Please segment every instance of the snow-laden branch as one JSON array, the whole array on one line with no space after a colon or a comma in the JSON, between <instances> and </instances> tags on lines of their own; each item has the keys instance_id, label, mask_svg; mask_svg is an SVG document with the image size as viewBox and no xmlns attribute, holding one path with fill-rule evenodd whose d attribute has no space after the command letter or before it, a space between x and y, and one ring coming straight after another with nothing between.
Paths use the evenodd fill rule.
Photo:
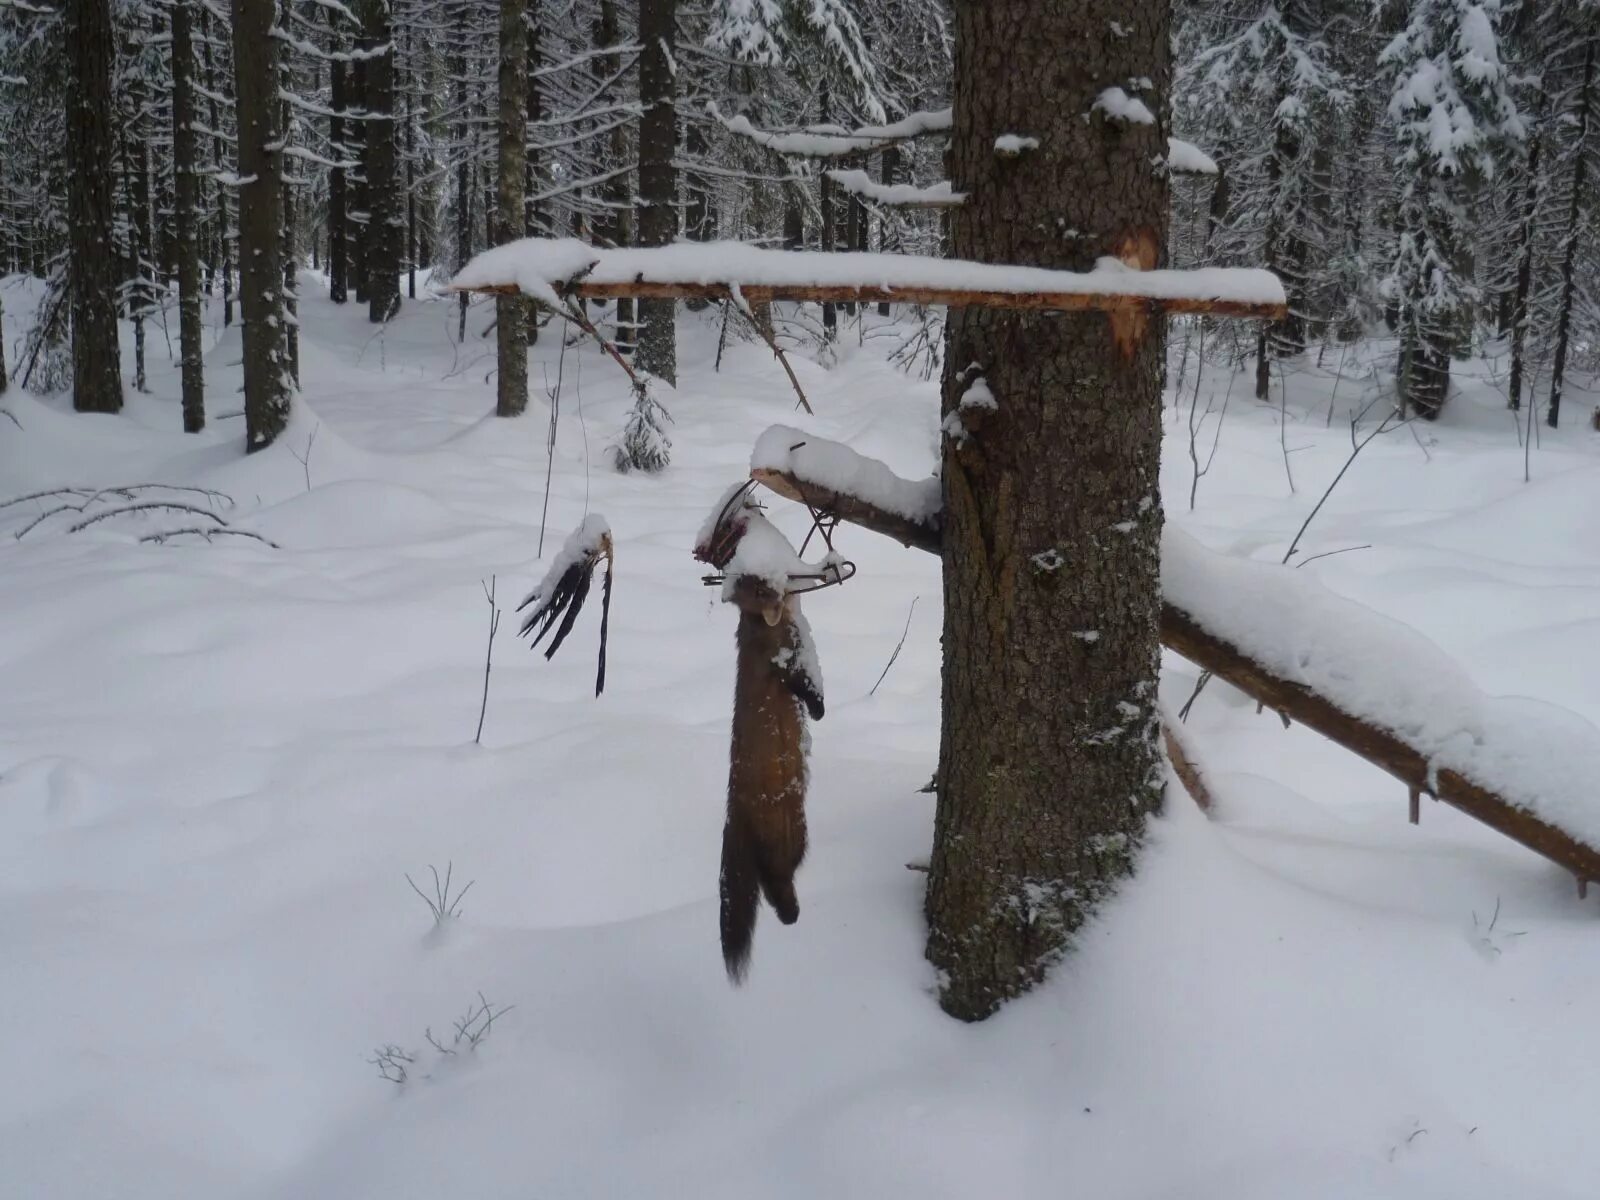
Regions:
<instances>
[{"instance_id":1,"label":"snow-laden branch","mask_svg":"<svg viewBox=\"0 0 1600 1200\"><path fill-rule=\"evenodd\" d=\"M914 112L895 122L883 125L865 126L852 130L830 125L812 126L800 131L786 132L764 131L754 126L746 116L724 117L714 104L708 104L706 111L729 131L776 152L795 157L818 158L833 158L880 149L924 135L948 132L953 126L953 112L949 108L927 112Z\"/></svg>"},{"instance_id":2,"label":"snow-laden branch","mask_svg":"<svg viewBox=\"0 0 1600 1200\"><path fill-rule=\"evenodd\" d=\"M965 193L954 192L951 184L946 180L924 187L908 184L885 184L875 181L863 170L828 169L825 173L846 191L885 206L911 208L939 208L960 206L966 199Z\"/></svg>"},{"instance_id":3,"label":"snow-laden branch","mask_svg":"<svg viewBox=\"0 0 1600 1200\"><path fill-rule=\"evenodd\" d=\"M1129 309L1277 318L1286 310L1282 285L1269 271L1238 268L1139 271L1110 258L1102 259L1091 272L1073 272L906 255L768 250L737 242L682 243L656 248L599 249L572 239L528 238L483 251L458 272L450 285L454 291L521 292L552 306L564 296L727 299L736 284L752 305L777 299L823 302L893 302L1056 311L1125 311Z\"/></svg>"}]
</instances>

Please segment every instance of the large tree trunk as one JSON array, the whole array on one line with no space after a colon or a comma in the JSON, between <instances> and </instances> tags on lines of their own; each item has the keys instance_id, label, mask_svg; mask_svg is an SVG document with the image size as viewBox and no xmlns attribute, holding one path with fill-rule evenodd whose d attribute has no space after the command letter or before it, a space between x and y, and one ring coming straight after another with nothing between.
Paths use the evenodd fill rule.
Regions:
<instances>
[{"instance_id":1,"label":"large tree trunk","mask_svg":"<svg viewBox=\"0 0 1600 1200\"><path fill-rule=\"evenodd\" d=\"M113 147L111 69L114 47L109 0L68 0L66 37L70 56L70 94L67 127L69 249L68 280L70 294L74 408L81 412L115 413L123 407L116 309L116 265L113 200Z\"/></svg>"},{"instance_id":2,"label":"large tree trunk","mask_svg":"<svg viewBox=\"0 0 1600 1200\"><path fill-rule=\"evenodd\" d=\"M1583 202L1589 198L1587 194L1588 136L1594 95L1597 35L1588 41L1585 52L1583 80L1579 96L1578 124L1571 196L1561 270L1562 281L1546 423L1553 428L1558 426L1569 346L1571 317L1574 300L1576 257Z\"/></svg>"},{"instance_id":3,"label":"large tree trunk","mask_svg":"<svg viewBox=\"0 0 1600 1200\"><path fill-rule=\"evenodd\" d=\"M676 152L676 86L674 58L677 0L640 0L639 37L643 47L640 59L640 96L643 107L639 139L639 245L647 247L665 246L675 241L678 231ZM641 332L636 359L640 367L670 384L676 384L675 300L647 299L639 302Z\"/></svg>"},{"instance_id":4,"label":"large tree trunk","mask_svg":"<svg viewBox=\"0 0 1600 1200\"><path fill-rule=\"evenodd\" d=\"M366 62L367 139L366 178L368 222L366 232L366 265L370 322L383 324L400 309L401 225L396 166L395 91L394 51L389 0L366 0L363 10L363 30L374 47L388 47Z\"/></svg>"},{"instance_id":5,"label":"large tree trunk","mask_svg":"<svg viewBox=\"0 0 1600 1200\"><path fill-rule=\"evenodd\" d=\"M527 39L525 24L525 0L500 0L498 163L498 226L503 242L521 237L527 223L524 208L526 95L528 80ZM528 342L527 301L520 296L501 296L496 299L498 365L496 415L508 417L521 415L527 406Z\"/></svg>"},{"instance_id":6,"label":"large tree trunk","mask_svg":"<svg viewBox=\"0 0 1600 1200\"><path fill-rule=\"evenodd\" d=\"M193 0L174 0L171 11L172 124L177 271L178 276L180 364L183 427L186 433L200 432L205 425L199 230L195 95L193 85Z\"/></svg>"},{"instance_id":7,"label":"large tree trunk","mask_svg":"<svg viewBox=\"0 0 1600 1200\"><path fill-rule=\"evenodd\" d=\"M942 475L945 520L942 733L934 843L926 905L929 958L941 973L941 1005L957 1018L981 1019L1040 979L1099 900L1133 869L1147 816L1159 806L1163 782L1156 707L1161 509L1158 486L1164 324L1141 313L1053 315L966 308L949 315L942 408L954 419L976 363L998 401L998 410L969 409L970 437L945 441ZM958 0L951 179L970 199L952 215L952 254L961 258L1083 271L1107 255L1147 268L1158 265L1167 213L1167 179L1149 166L1164 152L1169 78L1168 5L1150 0ZM1157 124L1116 123L1092 109L1101 90L1139 79ZM1039 148L1010 159L995 154L995 138L1010 132L1039 139Z\"/></svg>"},{"instance_id":8,"label":"large tree trunk","mask_svg":"<svg viewBox=\"0 0 1600 1200\"><path fill-rule=\"evenodd\" d=\"M279 128L278 40L273 36L275 0L233 0L233 44L238 120L238 171L245 181L239 188L240 301L243 324L243 364L247 450L252 452L269 446L286 426L290 407L289 381L284 361L284 311L282 297L281 132Z\"/></svg>"}]
</instances>

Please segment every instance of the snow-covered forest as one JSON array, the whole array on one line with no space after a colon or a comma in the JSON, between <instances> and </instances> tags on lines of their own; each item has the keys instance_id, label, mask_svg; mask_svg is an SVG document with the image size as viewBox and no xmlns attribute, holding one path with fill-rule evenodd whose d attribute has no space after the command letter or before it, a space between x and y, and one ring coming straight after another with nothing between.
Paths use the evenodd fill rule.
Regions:
<instances>
[{"instance_id":1,"label":"snow-covered forest","mask_svg":"<svg viewBox=\"0 0 1600 1200\"><path fill-rule=\"evenodd\" d=\"M1590 1192L1600 1036L1582 1014L1600 979L1600 639L1600 0L0 0L0 1010L13 1083L0 1101L0 1193L22 1197L789 1196L1426 1197L1563 1200Z\"/></svg>"}]
</instances>

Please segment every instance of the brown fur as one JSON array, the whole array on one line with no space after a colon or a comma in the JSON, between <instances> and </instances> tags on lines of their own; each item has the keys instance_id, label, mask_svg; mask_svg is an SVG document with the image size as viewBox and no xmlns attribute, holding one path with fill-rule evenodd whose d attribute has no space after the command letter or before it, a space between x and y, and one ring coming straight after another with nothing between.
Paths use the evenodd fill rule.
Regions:
<instances>
[{"instance_id":1,"label":"brown fur","mask_svg":"<svg viewBox=\"0 0 1600 1200\"><path fill-rule=\"evenodd\" d=\"M720 886L722 951L730 980L740 983L747 972L760 895L764 895L784 925L796 922L799 911L793 880L806 852L805 796L807 781L805 737L805 710L818 720L824 714L821 692L796 661L800 645L794 598L782 598L758 580L744 576L737 581L732 600L740 610L737 638L737 669L726 821L723 840Z\"/></svg>"}]
</instances>

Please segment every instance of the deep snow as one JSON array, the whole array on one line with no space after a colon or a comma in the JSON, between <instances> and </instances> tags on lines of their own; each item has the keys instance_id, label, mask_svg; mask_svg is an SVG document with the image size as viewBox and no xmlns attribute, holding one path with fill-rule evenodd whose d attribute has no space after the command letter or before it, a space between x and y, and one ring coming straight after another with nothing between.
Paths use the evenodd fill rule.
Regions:
<instances>
[{"instance_id":1,"label":"deep snow","mask_svg":"<svg viewBox=\"0 0 1600 1200\"><path fill-rule=\"evenodd\" d=\"M735 620L689 556L697 527L768 425L791 423L925 477L938 444L936 390L896 372L851 328L832 370L796 361L818 417L804 418L765 346L735 345L716 374L713 314L683 318L672 467L659 479L612 474L605 451L631 399L621 374L589 348L569 349L544 564L536 560L547 410L495 420L484 309L454 347L454 304L414 303L383 333L316 294L302 306L304 396L280 445L247 460L238 418L182 436L168 363L120 417L73 416L62 399L3 398L23 428L0 419L0 499L57 484L186 483L228 492L227 520L277 541L137 543L170 519L128 516L70 535L57 517L15 541L34 504L0 511L0 1019L9 1053L0 1103L0 1193L22 1197L1040 1196L1545 1200L1589 1195L1595 1175L1600 915L1553 866L1439 805L1409 828L1403 788L1363 763L1213 682L1188 724L1219 804L1207 821L1174 784L1137 878L1109 905L1047 985L978 1027L948 1021L932 1002L919 909L933 801L921 793L937 752L939 587L934 559L856 530L840 534L858 577L806 602L829 683L829 715L813 729L810 857L800 873L801 923L761 922L749 985L731 991L717 960L715 903ZM1486 693L1528 695L1600 722L1600 452L1582 395L1524 465L1512 426L1480 360L1440 426L1385 434L1366 449L1303 542L1301 557L1370 543L1304 567L1338 593L1427 634ZM1287 378L1286 427L1236 379L1215 462L1188 512L1190 360L1180 409L1169 408L1164 485L1169 518L1215 550L1275 562L1350 449L1346 412L1367 386L1349 363L1324 426L1337 351ZM474 745L488 613L479 582L495 574L504 608L532 585L587 510L611 519L617 568L606 695L591 699L596 612L549 663L501 627L482 747ZM473 890L440 930L405 881L447 864ZM507 1011L475 1053L430 1050L481 994ZM212 416L238 409L238 334L225 334L206 360ZM390 1043L414 1055L405 1087L383 1082L369 1058ZM1181 703L1196 672L1169 657L1166 699ZM7 286L7 353L32 293ZM545 335L531 377L554 381L559 340ZM915 598L905 650L870 698ZM793 536L805 517L775 498L768 511Z\"/></svg>"}]
</instances>

